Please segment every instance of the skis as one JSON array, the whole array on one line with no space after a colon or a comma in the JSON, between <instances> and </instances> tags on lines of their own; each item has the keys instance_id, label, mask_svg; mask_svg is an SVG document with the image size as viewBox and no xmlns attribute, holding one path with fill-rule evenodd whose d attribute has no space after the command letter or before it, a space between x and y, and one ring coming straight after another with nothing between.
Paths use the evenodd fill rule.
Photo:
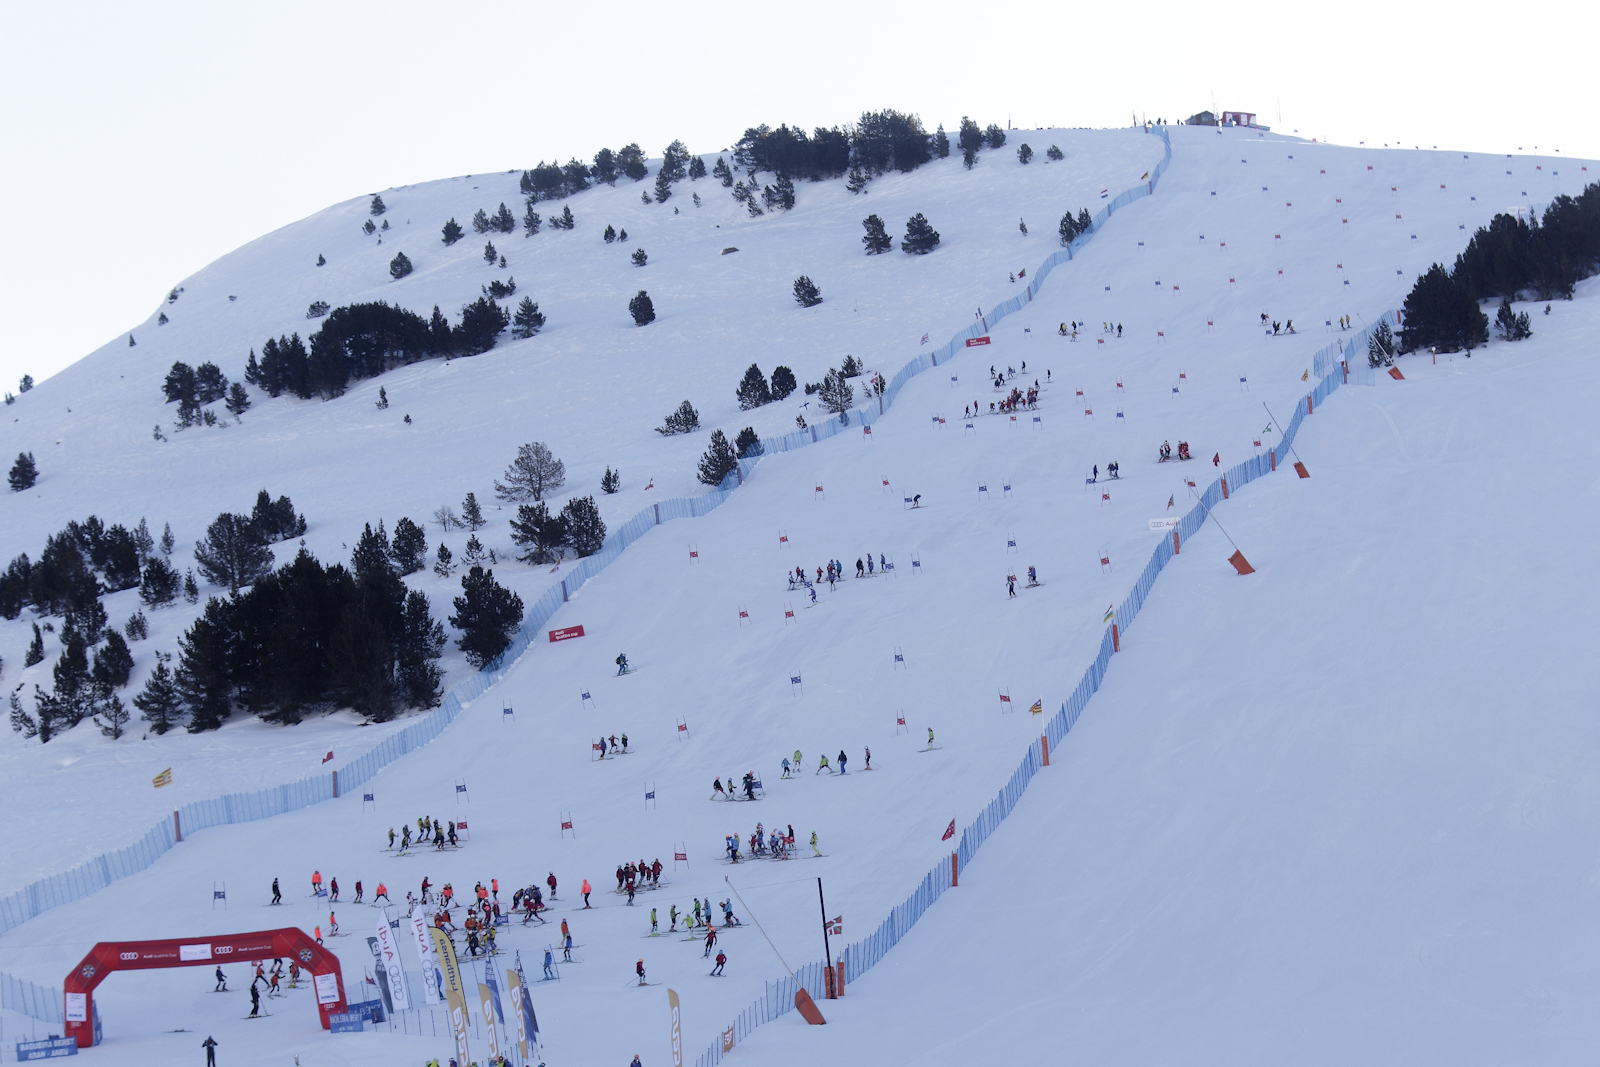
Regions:
<instances>
[{"instance_id":1,"label":"skis","mask_svg":"<svg viewBox=\"0 0 1600 1067\"><path fill-rule=\"evenodd\" d=\"M920 752L927 752L942 749L942 744L938 743L933 743L927 747L917 750Z\"/></svg>"}]
</instances>

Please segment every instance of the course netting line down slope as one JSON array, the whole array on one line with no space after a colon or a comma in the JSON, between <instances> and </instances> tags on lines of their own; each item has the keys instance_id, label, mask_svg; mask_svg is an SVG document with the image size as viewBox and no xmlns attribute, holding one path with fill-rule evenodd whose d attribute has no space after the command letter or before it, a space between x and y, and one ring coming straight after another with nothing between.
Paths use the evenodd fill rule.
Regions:
<instances>
[{"instance_id":1,"label":"course netting line down slope","mask_svg":"<svg viewBox=\"0 0 1600 1067\"><path fill-rule=\"evenodd\" d=\"M1315 354L1315 366L1327 369L1313 390L1296 402L1295 414L1272 450L1234 467L1211 483L1170 535L1163 535L1135 585L1114 614L1114 623L1124 634L1138 615L1160 572L1175 555L1174 535L1179 545L1200 530L1209 510L1225 499L1223 484L1230 494L1252 481L1275 470L1278 457L1287 455L1304 417L1343 384L1374 384L1372 372L1357 356L1366 352L1369 330L1362 330L1347 342L1332 344ZM952 884L952 864L942 856L911 894L869 936L846 947L840 955L847 986L881 960ZM766 984L765 995L743 1011L720 1039L696 1060L696 1067L712 1067L721 1061L725 1048L731 1048L757 1027L793 1010L796 987L803 987L814 1000L826 996L826 963L818 960L798 969L795 978L786 977ZM964 868L995 829L1009 815L1043 764L1043 740L1032 742L1015 772L996 796L962 832L956 852L956 869ZM1097 658L1088 666L1075 690L1045 726L1043 735L1054 748L1074 725L1103 680L1116 649L1110 624L1105 627ZM1383 316L1394 322L1399 318L1392 310Z\"/></svg>"}]
</instances>

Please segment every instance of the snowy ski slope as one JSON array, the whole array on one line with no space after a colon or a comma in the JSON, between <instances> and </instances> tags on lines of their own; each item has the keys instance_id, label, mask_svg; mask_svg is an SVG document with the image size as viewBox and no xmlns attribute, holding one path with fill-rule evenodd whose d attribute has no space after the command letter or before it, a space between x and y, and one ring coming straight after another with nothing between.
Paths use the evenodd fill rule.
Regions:
<instances>
[{"instance_id":1,"label":"snowy ski slope","mask_svg":"<svg viewBox=\"0 0 1600 1067\"><path fill-rule=\"evenodd\" d=\"M725 833L748 834L758 818L769 827L792 823L803 841L815 829L826 858L737 869L738 885L791 965L815 957L814 876L826 879L830 910L846 914L847 938L876 924L939 854L939 833L952 817L964 824L1005 778L1038 726L1023 710L1036 698L1053 711L1098 647L1104 605L1123 596L1153 543L1146 520L1163 515L1168 496L1182 493L1180 471L1153 463L1160 440L1188 440L1201 466L1215 451L1225 466L1249 455L1264 426L1263 400L1285 418L1314 350L1332 338L1320 325L1345 313L1358 317L1397 304L1412 277L1430 261L1452 257L1470 229L1513 202L1541 203L1556 191L1576 191L1584 174L1570 161L1536 172L1504 176L1505 160L1448 153L1369 152L1315 145L1243 131L1173 129L1174 160L1157 194L1118 213L1072 265L1058 269L1031 306L996 329L993 342L913 381L868 440L852 434L805 450L766 458L731 501L705 519L667 524L638 543L551 621L553 625L585 624L587 638L530 651L499 690L517 709L517 722L503 723L494 693L479 701L432 746L386 769L372 785L378 811L365 813L355 797L265 822L203 833L180 846L152 869L115 886L117 908L107 910L99 896L59 909L43 922L74 932L72 942L40 934L41 922L30 923L4 937L10 972L53 985L89 944L101 938L201 933L242 927L274 875L299 894L314 866L350 887L357 878L412 889L422 874L463 887L495 875L507 886L557 872L566 895L585 876L603 889L614 866L627 859L670 857L675 842L685 842L692 866L642 903L685 907L690 896L726 895L715 853ZM243 427L188 432L172 442L184 448L219 448L213 434L242 461L240 438L279 418L277 447L296 447L313 417L329 426L294 469L310 488L265 477L269 462L227 484L289 492L314 522L312 546L323 556L338 556L331 544L351 533L319 530L318 503L335 511L344 472L323 453L342 423L366 411L361 392L385 384L396 404L385 416L453 395L455 408L437 409L438 435L427 447L435 467L421 479L404 468L422 452L364 469L359 499L338 505L352 526L367 519L429 510L464 493L458 470L472 466L481 497L516 441L531 436L559 440L533 417L508 431L491 418L475 423L484 395L506 395L505 380L534 376L509 347L468 363L427 364L362 384L340 401L296 410L285 400L247 414ZM603 892L601 912L576 916L586 961L536 997L551 1059L627 1060L635 1051L661 1058L665 1023L659 993L626 987L633 960L643 951L654 979L670 984L684 996L687 1048L701 1049L761 990L760 980L782 973L752 930L729 935L730 982L704 980L695 946L638 939L649 924ZM7 743L7 800L25 824L45 829L36 839L9 844L8 877L19 883L142 830L168 800L131 788L207 739L168 738L149 768L101 755L110 745L82 730L43 749ZM617 325L617 339L549 361L546 384L595 368L596 392L546 416L578 442L605 440L595 408L637 409L639 455L675 464L656 484L680 491L703 441L657 443L647 427L676 401L682 376L661 368L635 399L631 344L651 333ZM854 333L854 315L815 343L835 346L808 367L789 354L765 355L771 327L793 273L811 273L838 308L824 270L797 262L801 252L772 246L775 297L740 321L740 353L700 351L709 333L686 341L670 355L722 360L703 376L710 401L730 406L732 386L746 362L790 362L802 379L814 378L845 351L867 354L869 365L891 371L913 352L918 331L909 317ZM223 1035L231 1017L192 992L200 988L193 973L115 979L98 993L110 1039L122 1043L130 1062L155 1061L185 1046L162 1031L192 1023ZM964 197L969 213L988 220L993 241L972 240L975 258L964 282L975 308L1010 295L1003 271L1036 264L1054 245L1052 226L1031 222L1032 238L1016 233L1013 208L991 190L974 186L945 194ZM452 816L455 781L465 778L471 785L472 844L460 854L395 859L379 852L382 831L421 814ZM210 791L296 776L306 770L293 763L324 747L321 739L251 759L246 753L262 728L241 723L214 736L230 745L229 757L195 773ZM1000 398L984 381L987 366L1021 366L1046 383L1038 428L983 415L965 432L961 406ZM847 581L812 608L780 580L784 570L837 558L849 565L868 551L893 558L896 577ZM128 448L107 449L101 483L85 483L76 503L47 495L29 519L35 537L81 511L95 490L126 481L132 437L151 418L127 416ZM329 1054L328 1038L310 1027L310 1006L283 1009L265 1025L274 1055L293 1050L315 1062ZM916 289L901 279L936 339L964 323L957 284ZM378 1062L391 1055L442 1055L443 1043L375 1036L336 1046L341 1062ZM1154 161L1142 133L1073 134L1086 158L1103 137L1124 180ZM766 800L730 811L706 801L711 776L737 774L756 770L767 784ZM96 811L92 826L59 799L91 792L116 763L130 800L116 813ZM956 167L898 178L907 204L928 202L918 183L955 185L978 179ZM887 178L859 202L839 188L837 246L865 208L893 217L872 198L890 190ZM589 760L592 739L626 729L634 752L596 766ZM850 754L852 773L844 779L813 775L816 754L844 747ZM455 384L399 402L401 377L456 374ZM1195 709L1202 690L1177 680L1160 691L1174 713ZM1008 601L1004 577L1035 564L1045 584ZM608 461L595 445L558 446L573 470L581 457L595 477ZM1119 460L1124 478L1107 489L1083 485L1088 467ZM306 901L258 922L311 924L327 917ZM1264 309L1275 319L1295 318L1299 336L1264 338L1255 319ZM799 781L779 781L777 760L797 748L806 753L808 768ZM920 206L946 235L947 246L919 263L899 256L897 271L920 269L958 248L932 211ZM211 913L209 880L229 881L234 911ZM693 392L706 426L743 426L728 406L714 416ZM1055 336L1055 325L1075 318L1096 324L1074 342ZM518 930L505 940L510 948L541 949L546 938ZM1189 565L1224 575L1221 553L1199 553ZM364 953L337 943L349 978L358 973ZM1054 882L1071 881L1072 863L1064 854L1050 859ZM616 679L611 659L625 650L640 672ZM1035 179L1037 168L1020 168L996 154L983 163ZM703 329L728 328L725 306L705 311ZM576 840L558 834L559 815L570 810L578 832ZM1237 620L1209 600L1198 620ZM918 753L928 727L936 729L944 749ZM1123 333L1098 344L1100 321L1122 324ZM624 516L649 498L637 495L615 501ZM1295 488L1269 479L1251 493L1280 493ZM791 412L759 411L777 432ZM858 773L864 745L873 747L873 773ZM811 241L821 225L791 231L794 244ZM428 495L404 496L398 489L412 483L433 486ZM922 493L925 509L903 510L902 497ZM1158 647L1149 625L1139 637L1146 656ZM1069 193L1068 206L1094 202L1095 191ZM654 786L659 806L647 812L643 799L647 783ZM1351 390L1329 406L1328 422L1338 418ZM438 610L449 593L442 582L430 590ZM196 530L215 505L193 506ZM470 421L472 443L438 439L464 431ZM1084 725L1100 721L1102 696L1085 716ZM910 732L897 735L893 724L903 708ZM615 292L625 298L633 276L622 274ZM1097 809L1113 801L1096 794L1081 800ZM1009 691L1013 713L1001 714L1000 692ZM519 395L542 403L547 394L536 388ZM855 339L882 336L876 351ZM208 478L219 471L197 467L191 478ZM686 741L674 727L681 718L690 726ZM907 667L897 671L892 655L899 648ZM887 317L892 288L879 290ZM477 440L499 434L501 443L481 447ZM747 229L799 220L759 220ZM1360 638L1343 629L1337 647ZM585 689L595 698L589 709L578 698ZM729 282L729 292L747 293L750 286ZM749 612L749 626L738 625L739 609ZM785 625L784 611L792 603L796 618ZM175 308L201 288L192 283ZM1113 561L1108 574L1098 563L1103 554ZM112 507L95 504L96 512L112 518ZM196 452L196 463L210 463L210 453ZM351 232L360 213L348 207ZM844 247L840 263L859 253ZM788 681L798 673L804 692ZM155 520L162 512L140 505ZM1308 568L1306 587L1319 576Z\"/></svg>"}]
</instances>

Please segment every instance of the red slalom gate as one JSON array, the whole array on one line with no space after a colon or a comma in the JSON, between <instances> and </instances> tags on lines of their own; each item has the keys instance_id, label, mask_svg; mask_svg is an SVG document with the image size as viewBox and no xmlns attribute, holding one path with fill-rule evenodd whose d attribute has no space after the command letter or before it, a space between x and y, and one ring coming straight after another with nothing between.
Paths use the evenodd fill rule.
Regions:
<instances>
[{"instance_id":1,"label":"red slalom gate","mask_svg":"<svg viewBox=\"0 0 1600 1067\"><path fill-rule=\"evenodd\" d=\"M217 965L283 957L297 962L310 972L322 1029L330 1029L330 1014L344 1012L347 1006L338 959L303 931L293 927L257 932L197 938L97 943L64 981L65 1006L65 1036L75 1037L79 1049L93 1046L93 989L115 971Z\"/></svg>"}]
</instances>

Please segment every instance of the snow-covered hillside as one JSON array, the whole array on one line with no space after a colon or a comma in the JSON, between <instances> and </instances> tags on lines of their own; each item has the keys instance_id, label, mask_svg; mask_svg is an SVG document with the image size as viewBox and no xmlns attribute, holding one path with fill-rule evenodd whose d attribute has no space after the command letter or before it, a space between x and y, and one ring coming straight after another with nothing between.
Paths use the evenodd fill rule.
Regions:
<instances>
[{"instance_id":1,"label":"snow-covered hillside","mask_svg":"<svg viewBox=\"0 0 1600 1067\"><path fill-rule=\"evenodd\" d=\"M1396 307L1419 269L1452 255L1493 212L1581 187L1581 163L1508 176L1504 159L1341 149L1241 131L1173 128L1173 165L1155 195L1123 210L983 347L912 381L873 431L764 459L742 489L710 517L667 524L643 538L551 621L586 626L585 639L537 647L436 742L378 775L372 809L353 797L261 823L203 832L111 891L50 913L83 943L34 936L36 921L3 937L11 972L53 984L95 939L199 933L327 918L302 895L312 868L405 892L421 880L521 884L554 870L566 889L586 877L603 890L616 863L688 850L691 865L644 905L726 896L730 874L790 964L816 956L815 876L853 935L875 925L937 857L945 823L966 820L995 792L1039 727L1027 705L1058 706L1099 646L1104 606L1124 596L1156 537L1147 526L1215 452L1225 467L1271 441L1263 401L1283 419L1334 319ZM577 232L533 237L508 269L552 317L547 333L470 360L422 364L361 384L331 403L260 403L239 426L149 438L165 365L215 348L151 350L180 335L186 303L208 291L219 316L250 302L245 285L192 279L162 326L84 362L134 361L145 384L74 369L22 398L73 407L30 424L63 441L59 460L34 442L44 478L4 520L19 549L83 512L201 529L219 507L244 508L263 483L309 513L313 550L336 559L363 521L423 514L488 486L521 440L547 439L568 462L570 488L588 493L607 463L624 471L625 492L602 502L609 522L665 493L686 494L706 435L661 440L649 428L686 394L709 427L788 430L798 402L739 414L731 394L744 365L786 363L809 381L850 352L887 373L1014 290L1005 275L1046 257L1058 215L1130 185L1160 157L1160 142L1137 131L1049 133L1067 161L1025 168L996 152L969 174L954 160L874 183L862 199L835 183L804 187L794 214L747 222L712 195L699 215L639 204L636 188L576 196ZM300 776L338 724L281 731L240 723L209 737L110 743L82 729L45 747L6 742L5 803L37 835L8 844L7 889L142 832L170 802L145 782L172 763L214 792ZM752 929L731 933L729 982L706 979L695 946L640 939L648 922L603 891L599 911L573 915L585 958L536 997L552 1062L663 1059L663 998L626 985L637 954L684 997L687 1047L700 1050L781 970ZM184 1048L163 1030L238 1028L187 972L112 981L98 995L109 1033L136 1063ZM238 349L289 328L313 292L283 265L340 254L309 221L235 254L277 257L249 267L296 294L225 342ZM378 1036L330 1047L303 1004L270 1019L266 1047L316 1063L444 1054L442 1042ZM418 280L416 308L473 297L486 269L474 248L427 256L407 248L418 274L347 297L398 294ZM756 820L819 835L825 858L733 870L715 862L724 834L749 835ZM945 236L934 256L864 258L858 219L869 210L894 221L920 209ZM397 859L380 851L388 826L470 812L473 841L462 853ZM846 581L813 606L781 576L870 553L894 560L895 576ZM1040 422L960 414L1000 398L985 375L991 364L1042 384ZM437 184L435 215L467 216L515 193L515 175ZM713 775L762 776L768 798L735 808L707 800ZM641 270L585 228L622 224L652 255ZM1171 714L1196 713L1211 698L1175 677L1159 693ZM626 296L649 287L663 319L639 331L625 317ZM61 804L110 784L124 803L88 817ZM346 252L378 280L396 237L368 249L352 238ZM787 292L799 272L821 283L827 303L801 312ZM1190 442L1197 463L1180 471L1154 462L1162 440ZM630 754L595 765L590 742L627 731ZM1297 487L1269 480L1229 505L1235 513ZM1183 617L1192 631L1235 618L1208 600ZM257 912L273 876L292 889L289 909ZM1032 565L1044 583L1008 599L1005 578ZM851 756L848 778L816 775L817 754ZM1045 880L1071 881L1074 856L1052 849ZM807 758L800 781L780 780L778 760L798 748ZM228 879L234 911L210 911L210 880ZM1232 575L1203 543L1184 566ZM1086 488L1085 473L1118 460L1121 480ZM542 950L548 935L513 930L504 947ZM1361 644L1353 626L1326 637L1329 656ZM20 661L24 622L5 629L7 666ZM1163 658L1156 625L1140 628L1141 654ZM330 211L355 236L365 202ZM503 567L526 592L554 576ZM335 942L351 979L366 954ZM1260 312L1300 332L1263 337ZM93 404L104 435L70 424ZM427 578L437 614L455 590ZM615 678L616 653L626 652L640 672ZM1055 329L1070 320L1093 323L1071 341ZM405 190L394 191L389 217L406 217ZM458 808L454 785L465 778L473 806ZM918 752L930 727L945 748ZM1079 809L1117 802L1081 794ZM392 408L369 407L382 384Z\"/></svg>"}]
</instances>

